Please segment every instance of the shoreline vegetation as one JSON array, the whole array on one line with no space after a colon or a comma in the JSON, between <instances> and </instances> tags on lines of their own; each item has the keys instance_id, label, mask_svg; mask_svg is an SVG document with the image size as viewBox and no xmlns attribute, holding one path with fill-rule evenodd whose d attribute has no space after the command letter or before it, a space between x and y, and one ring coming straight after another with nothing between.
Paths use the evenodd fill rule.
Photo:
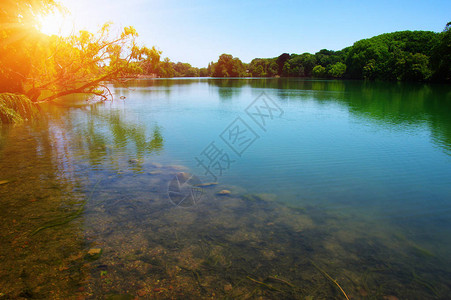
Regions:
<instances>
[{"instance_id":1,"label":"shoreline vegetation","mask_svg":"<svg viewBox=\"0 0 451 300\"><path fill-rule=\"evenodd\" d=\"M323 49L314 54L306 53L301 54L291 53L284 53L277 57L271 58L255 58L249 63L243 63L240 59L229 54L221 54L217 62L210 62L206 68L196 68L187 63L179 62L175 63L165 59L164 63L146 70L137 68L137 74L129 74L130 77L141 78L203 77L232 78L250 77L269 78L287 77L333 79L346 79L392 81L431 82L450 82L451 78L451 25L451 21L440 34L430 31L401 31L383 34L357 41L353 45L338 51Z\"/></svg>"}]
</instances>

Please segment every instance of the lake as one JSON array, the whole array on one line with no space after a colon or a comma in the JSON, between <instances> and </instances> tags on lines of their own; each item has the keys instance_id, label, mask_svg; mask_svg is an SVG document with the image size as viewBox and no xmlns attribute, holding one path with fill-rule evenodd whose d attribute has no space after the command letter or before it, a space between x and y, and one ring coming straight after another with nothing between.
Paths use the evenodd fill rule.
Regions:
<instances>
[{"instance_id":1,"label":"lake","mask_svg":"<svg viewBox=\"0 0 451 300\"><path fill-rule=\"evenodd\" d=\"M178 78L172 79L133 80L108 85L115 100L96 104L76 97L41 107L44 118L37 123L1 127L0 154L0 298L32 298L125 299L144 298L347 299L447 299L451 292L451 131L451 86L410 83L394 83L289 79L283 78L257 79Z\"/></svg>"}]
</instances>

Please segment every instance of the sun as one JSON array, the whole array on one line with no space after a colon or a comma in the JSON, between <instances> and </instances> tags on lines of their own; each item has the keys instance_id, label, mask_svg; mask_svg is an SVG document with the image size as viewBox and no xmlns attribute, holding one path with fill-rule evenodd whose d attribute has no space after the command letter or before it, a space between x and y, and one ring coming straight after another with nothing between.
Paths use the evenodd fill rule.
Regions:
<instances>
[{"instance_id":1,"label":"sun","mask_svg":"<svg viewBox=\"0 0 451 300\"><path fill-rule=\"evenodd\" d=\"M68 36L71 34L73 27L70 23L71 23L70 19L67 14L58 12L54 12L43 16L39 16L39 30L43 33L50 36L53 35L64 36Z\"/></svg>"}]
</instances>

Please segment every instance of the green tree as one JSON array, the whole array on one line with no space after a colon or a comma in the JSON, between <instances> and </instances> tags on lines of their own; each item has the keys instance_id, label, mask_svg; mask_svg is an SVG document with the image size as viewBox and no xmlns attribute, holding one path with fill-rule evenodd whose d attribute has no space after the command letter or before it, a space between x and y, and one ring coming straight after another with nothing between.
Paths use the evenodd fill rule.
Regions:
<instances>
[{"instance_id":1,"label":"green tree","mask_svg":"<svg viewBox=\"0 0 451 300\"><path fill-rule=\"evenodd\" d=\"M246 76L246 70L244 65L239 58L235 58L229 54L222 54L219 58L217 63L213 64L213 77L242 77Z\"/></svg>"},{"instance_id":2,"label":"green tree","mask_svg":"<svg viewBox=\"0 0 451 300\"><path fill-rule=\"evenodd\" d=\"M448 22L444 30L439 36L439 41L433 50L431 57L431 62L434 74L433 73L433 78L437 81L444 81L451 82L451 22Z\"/></svg>"},{"instance_id":3,"label":"green tree","mask_svg":"<svg viewBox=\"0 0 451 300\"><path fill-rule=\"evenodd\" d=\"M308 53L304 53L300 55L292 54L290 59L286 61L282 70L282 75L292 77L305 77L312 76L313 69L316 64L316 59L314 55Z\"/></svg>"},{"instance_id":4,"label":"green tree","mask_svg":"<svg viewBox=\"0 0 451 300\"><path fill-rule=\"evenodd\" d=\"M255 77L269 77L274 76L278 74L278 65L275 61L275 59L267 59L255 58L257 59L253 59L249 65L249 72Z\"/></svg>"},{"instance_id":5,"label":"green tree","mask_svg":"<svg viewBox=\"0 0 451 300\"><path fill-rule=\"evenodd\" d=\"M178 63L173 64L173 67L175 72L175 76L178 77L186 77L188 72L191 67L192 66L188 63L176 62Z\"/></svg>"},{"instance_id":6,"label":"green tree","mask_svg":"<svg viewBox=\"0 0 451 300\"><path fill-rule=\"evenodd\" d=\"M278 69L279 67L277 63L273 60L272 59L269 63L268 70L268 76L274 76L278 75Z\"/></svg>"},{"instance_id":7,"label":"green tree","mask_svg":"<svg viewBox=\"0 0 451 300\"><path fill-rule=\"evenodd\" d=\"M207 70L208 76L213 76L215 68L215 64L214 62L210 62L207 67Z\"/></svg>"},{"instance_id":8,"label":"green tree","mask_svg":"<svg viewBox=\"0 0 451 300\"><path fill-rule=\"evenodd\" d=\"M200 76L200 72L198 68L192 67L191 67L186 71L185 76L186 77L198 77Z\"/></svg>"},{"instance_id":9,"label":"green tree","mask_svg":"<svg viewBox=\"0 0 451 300\"><path fill-rule=\"evenodd\" d=\"M266 74L262 65L258 65L254 70L253 68L252 75L255 77L264 77Z\"/></svg>"},{"instance_id":10,"label":"green tree","mask_svg":"<svg viewBox=\"0 0 451 300\"><path fill-rule=\"evenodd\" d=\"M283 70L285 62L287 62L291 57L291 55L287 53L283 53L276 59L276 63L278 66L278 68L277 75L281 76L283 74Z\"/></svg>"},{"instance_id":11,"label":"green tree","mask_svg":"<svg viewBox=\"0 0 451 300\"><path fill-rule=\"evenodd\" d=\"M159 65L159 68L157 73L159 77L166 78L171 78L175 76L176 72L174 69L173 64L170 60L170 59L166 57Z\"/></svg>"},{"instance_id":12,"label":"green tree","mask_svg":"<svg viewBox=\"0 0 451 300\"><path fill-rule=\"evenodd\" d=\"M414 54L408 53L406 56L404 67L404 71L400 79L407 81L424 81L429 79L432 73L429 67L429 59L426 55L419 53Z\"/></svg>"},{"instance_id":13,"label":"green tree","mask_svg":"<svg viewBox=\"0 0 451 300\"><path fill-rule=\"evenodd\" d=\"M209 77L210 75L209 70L208 72L208 68L200 68L199 71L199 76L202 77Z\"/></svg>"},{"instance_id":14,"label":"green tree","mask_svg":"<svg viewBox=\"0 0 451 300\"><path fill-rule=\"evenodd\" d=\"M314 67L312 71L312 75L317 78L323 78L327 76L326 68L321 65L318 65Z\"/></svg>"},{"instance_id":15,"label":"green tree","mask_svg":"<svg viewBox=\"0 0 451 300\"><path fill-rule=\"evenodd\" d=\"M437 33L426 31L402 31L379 35L371 38L358 41L352 46L346 49L346 55L347 75L351 78L360 79L365 78L369 79L392 80L412 80L406 78L429 78L427 69L431 66L425 66L426 60L432 53L432 49L435 49L439 41L439 37ZM413 76L412 70L407 70L412 67L417 70ZM423 74L419 76L419 72Z\"/></svg>"},{"instance_id":16,"label":"green tree","mask_svg":"<svg viewBox=\"0 0 451 300\"><path fill-rule=\"evenodd\" d=\"M159 67L160 61L160 57L162 53L162 51L156 49L155 45L151 48L148 48L144 46L140 50L138 60L144 74L153 74L157 73Z\"/></svg>"},{"instance_id":17,"label":"green tree","mask_svg":"<svg viewBox=\"0 0 451 300\"><path fill-rule=\"evenodd\" d=\"M286 61L284 64L282 71L282 75L286 77L290 77L293 75L291 74L296 74L296 72L292 70L291 63L290 65L289 61Z\"/></svg>"},{"instance_id":18,"label":"green tree","mask_svg":"<svg viewBox=\"0 0 451 300\"><path fill-rule=\"evenodd\" d=\"M328 72L329 75L334 78L342 78L346 71L346 66L344 63L338 62L334 64L333 64Z\"/></svg>"},{"instance_id":19,"label":"green tree","mask_svg":"<svg viewBox=\"0 0 451 300\"><path fill-rule=\"evenodd\" d=\"M363 74L362 74L364 79L373 80L376 78L378 71L377 73L376 63L374 59L370 59L365 65L363 68Z\"/></svg>"}]
</instances>

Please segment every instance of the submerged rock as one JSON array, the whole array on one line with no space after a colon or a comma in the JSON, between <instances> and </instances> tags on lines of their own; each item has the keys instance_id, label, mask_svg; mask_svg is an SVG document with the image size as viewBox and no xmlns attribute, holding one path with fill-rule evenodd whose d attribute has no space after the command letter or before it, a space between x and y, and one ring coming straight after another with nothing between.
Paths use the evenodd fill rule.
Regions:
<instances>
[{"instance_id":1,"label":"submerged rock","mask_svg":"<svg viewBox=\"0 0 451 300\"><path fill-rule=\"evenodd\" d=\"M180 171L184 170L188 170L189 169L185 166L181 165L169 165L168 168L169 168Z\"/></svg>"},{"instance_id":2,"label":"submerged rock","mask_svg":"<svg viewBox=\"0 0 451 300\"><path fill-rule=\"evenodd\" d=\"M86 257L87 259L91 260L95 260L99 259L103 251L101 248L93 248L89 249L87 254Z\"/></svg>"},{"instance_id":3,"label":"submerged rock","mask_svg":"<svg viewBox=\"0 0 451 300\"><path fill-rule=\"evenodd\" d=\"M148 172L148 174L152 175L156 175L164 173L163 172L159 170L155 170L155 171Z\"/></svg>"},{"instance_id":4,"label":"submerged rock","mask_svg":"<svg viewBox=\"0 0 451 300\"><path fill-rule=\"evenodd\" d=\"M88 253L90 255L97 255L101 253L102 251L102 249L100 248L93 248L89 250Z\"/></svg>"},{"instance_id":5,"label":"submerged rock","mask_svg":"<svg viewBox=\"0 0 451 300\"><path fill-rule=\"evenodd\" d=\"M152 165L150 166L157 168L162 168L163 166L163 165L159 163L154 162L150 164Z\"/></svg>"},{"instance_id":6,"label":"submerged rock","mask_svg":"<svg viewBox=\"0 0 451 300\"><path fill-rule=\"evenodd\" d=\"M232 291L233 288L231 284L228 284L224 285L224 290L225 292L229 292Z\"/></svg>"},{"instance_id":7,"label":"submerged rock","mask_svg":"<svg viewBox=\"0 0 451 300\"><path fill-rule=\"evenodd\" d=\"M209 183L204 183L198 184L195 186L202 187L206 187L213 186L218 184L218 182L207 182Z\"/></svg>"},{"instance_id":8,"label":"submerged rock","mask_svg":"<svg viewBox=\"0 0 451 300\"><path fill-rule=\"evenodd\" d=\"M180 172L176 174L176 178L177 177L179 181L186 181L192 177L193 176L189 173L185 172Z\"/></svg>"},{"instance_id":9,"label":"submerged rock","mask_svg":"<svg viewBox=\"0 0 451 300\"><path fill-rule=\"evenodd\" d=\"M222 190L217 193L219 195L227 195L231 194L231 191L227 190Z\"/></svg>"}]
</instances>

